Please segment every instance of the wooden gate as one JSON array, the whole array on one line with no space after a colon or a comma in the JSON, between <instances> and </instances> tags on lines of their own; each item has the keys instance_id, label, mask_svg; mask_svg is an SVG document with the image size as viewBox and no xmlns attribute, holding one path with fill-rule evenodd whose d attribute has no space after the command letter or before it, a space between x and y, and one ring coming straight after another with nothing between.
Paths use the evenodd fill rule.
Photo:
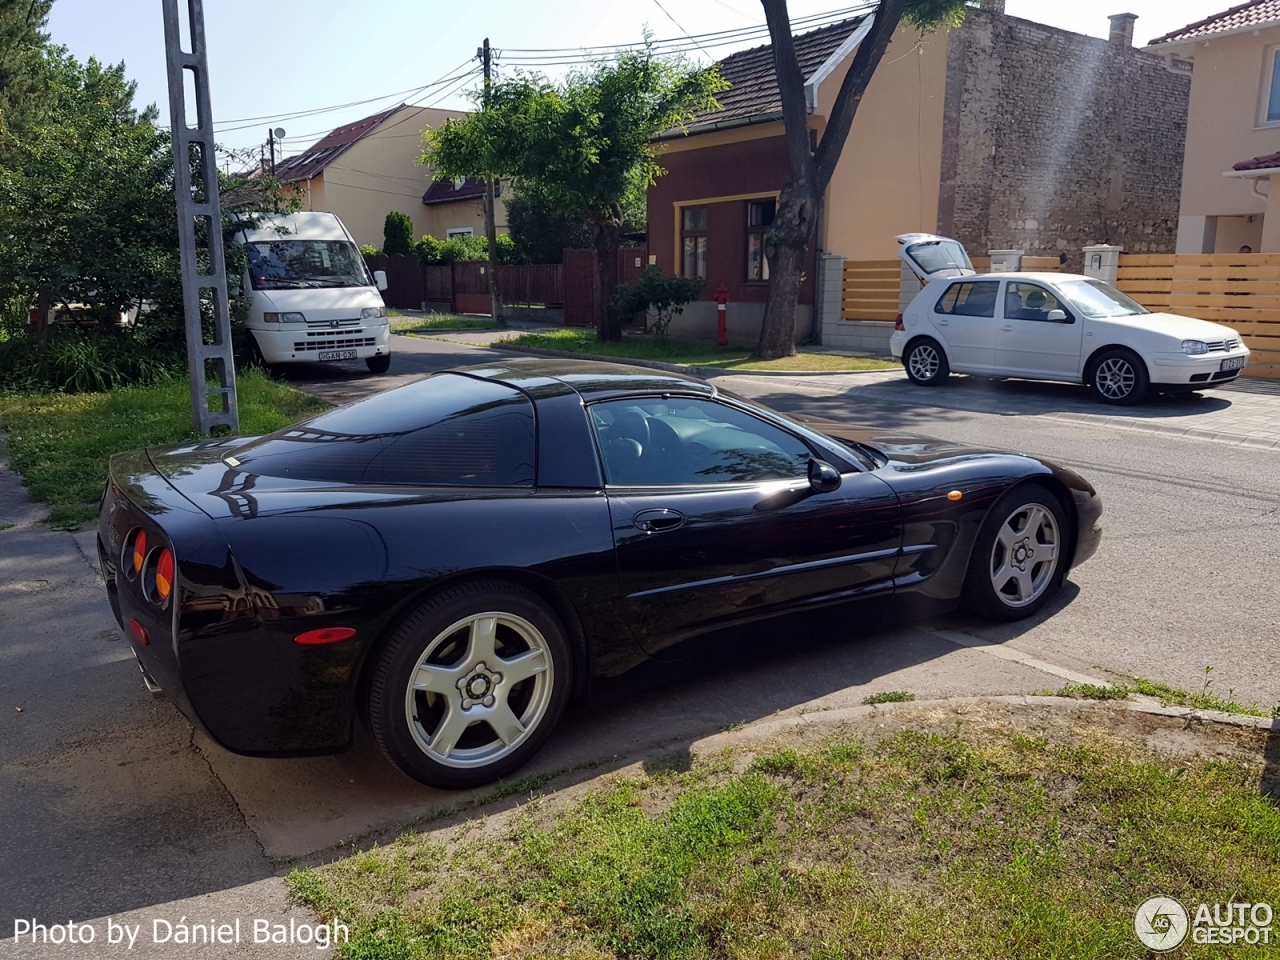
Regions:
<instances>
[{"instance_id":1,"label":"wooden gate","mask_svg":"<svg viewBox=\"0 0 1280 960\"><path fill-rule=\"evenodd\" d=\"M565 249L563 255L563 280L565 324L569 326L595 327L597 323L598 290L596 269L597 255L594 249ZM648 247L643 245L618 248L618 280L620 285L632 283L648 265Z\"/></svg>"}]
</instances>

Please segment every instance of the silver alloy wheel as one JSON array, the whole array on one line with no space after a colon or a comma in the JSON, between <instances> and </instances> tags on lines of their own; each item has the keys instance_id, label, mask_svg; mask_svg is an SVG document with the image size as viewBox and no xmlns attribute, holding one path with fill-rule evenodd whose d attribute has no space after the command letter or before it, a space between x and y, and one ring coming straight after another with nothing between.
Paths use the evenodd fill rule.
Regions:
<instances>
[{"instance_id":1,"label":"silver alloy wheel","mask_svg":"<svg viewBox=\"0 0 1280 960\"><path fill-rule=\"evenodd\" d=\"M913 347L908 358L908 369L917 380L929 380L937 374L940 366L940 358L935 348L925 342Z\"/></svg>"},{"instance_id":2,"label":"silver alloy wheel","mask_svg":"<svg viewBox=\"0 0 1280 960\"><path fill-rule=\"evenodd\" d=\"M1036 601L1048 588L1052 580L1061 543L1057 523L1052 512L1041 504L1032 502L1021 506L1012 511L1001 525L992 548L989 568L992 586L996 594L1005 605L1012 608L1024 607Z\"/></svg>"},{"instance_id":3,"label":"silver alloy wheel","mask_svg":"<svg viewBox=\"0 0 1280 960\"><path fill-rule=\"evenodd\" d=\"M1132 393L1136 382L1136 373L1131 363L1123 357L1110 357L1099 364L1094 374L1094 381L1100 394L1109 399L1122 401Z\"/></svg>"},{"instance_id":4,"label":"silver alloy wheel","mask_svg":"<svg viewBox=\"0 0 1280 960\"><path fill-rule=\"evenodd\" d=\"M540 723L550 704L554 681L552 654L541 632L529 622L513 614L494 611L474 614L448 627L433 639L415 665L406 693L406 718L415 743L431 759L447 766L467 768L491 764L517 749Z\"/></svg>"}]
</instances>

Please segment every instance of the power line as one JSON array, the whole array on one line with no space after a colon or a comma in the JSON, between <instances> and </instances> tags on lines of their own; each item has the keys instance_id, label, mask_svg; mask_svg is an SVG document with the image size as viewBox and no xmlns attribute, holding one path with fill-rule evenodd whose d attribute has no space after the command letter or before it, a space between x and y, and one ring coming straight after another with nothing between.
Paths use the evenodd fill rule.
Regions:
<instances>
[{"instance_id":1,"label":"power line","mask_svg":"<svg viewBox=\"0 0 1280 960\"><path fill-rule=\"evenodd\" d=\"M697 42L688 32L666 9L659 0L654 0L655 4L664 15L683 33L685 37L692 41L704 55L706 52L702 47L697 45Z\"/></svg>"}]
</instances>

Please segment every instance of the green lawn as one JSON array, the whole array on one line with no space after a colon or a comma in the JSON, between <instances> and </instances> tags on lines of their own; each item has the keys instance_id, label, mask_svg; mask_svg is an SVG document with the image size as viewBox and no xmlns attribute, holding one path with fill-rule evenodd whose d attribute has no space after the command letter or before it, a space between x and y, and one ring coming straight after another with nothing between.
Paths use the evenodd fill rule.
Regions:
<instances>
[{"instance_id":1,"label":"green lawn","mask_svg":"<svg viewBox=\"0 0 1280 960\"><path fill-rule=\"evenodd\" d=\"M729 752L640 776L610 778L592 793L553 812L533 801L500 823L473 822L445 842L410 833L388 846L288 877L295 899L352 928L341 956L352 958L636 957L651 958L1070 958L1093 960L1148 957L1133 933L1135 907L1154 894L1172 896L1186 904L1275 901L1280 885L1280 810L1259 791L1262 764L1156 755L1082 721L1030 736L1010 724L973 716L963 726L903 730L874 743L843 737L809 753L786 748L745 760ZM1189 939L1178 956L1240 956L1229 947L1196 946ZM1241 733L1251 756L1263 756L1264 734ZM1249 956L1277 956L1274 946L1250 949Z\"/></svg>"},{"instance_id":2,"label":"green lawn","mask_svg":"<svg viewBox=\"0 0 1280 960\"><path fill-rule=\"evenodd\" d=\"M444 330L482 330L501 329L503 325L492 320L446 314L439 314L426 317L401 317L390 320L391 332L401 334L411 334L419 332L438 332Z\"/></svg>"},{"instance_id":3,"label":"green lawn","mask_svg":"<svg viewBox=\"0 0 1280 960\"><path fill-rule=\"evenodd\" d=\"M626 335L621 343L602 343L596 340L594 331L565 329L543 334L524 334L498 341L505 345L607 356L622 359L643 359L690 365L755 370L806 371L849 371L899 368L901 364L883 359L850 356L821 352L802 351L795 356L769 361L752 359L752 346L737 344L721 347L707 341L691 341L671 338L663 342L651 336Z\"/></svg>"},{"instance_id":4,"label":"green lawn","mask_svg":"<svg viewBox=\"0 0 1280 960\"><path fill-rule=\"evenodd\" d=\"M4 440L12 468L21 474L34 499L51 504L50 524L61 529L75 529L96 516L110 454L145 446L177 443L194 438L187 381L175 380L153 386L122 388L105 393L0 395L0 425L8 433ZM237 378L239 408L242 433L249 435L268 433L328 407L325 402L273 381L257 369L241 372Z\"/></svg>"}]
</instances>

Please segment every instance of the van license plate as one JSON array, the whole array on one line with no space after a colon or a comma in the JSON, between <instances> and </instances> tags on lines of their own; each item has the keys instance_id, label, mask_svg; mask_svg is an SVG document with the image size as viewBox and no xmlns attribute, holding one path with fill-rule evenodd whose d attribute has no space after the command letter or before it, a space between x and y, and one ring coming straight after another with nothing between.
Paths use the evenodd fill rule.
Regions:
<instances>
[{"instance_id":1,"label":"van license plate","mask_svg":"<svg viewBox=\"0 0 1280 960\"><path fill-rule=\"evenodd\" d=\"M321 352L318 355L318 360L323 361L331 361L352 360L357 359L357 353L354 349L341 351Z\"/></svg>"},{"instance_id":2,"label":"van license plate","mask_svg":"<svg viewBox=\"0 0 1280 960\"><path fill-rule=\"evenodd\" d=\"M1246 357L1234 357L1221 360L1220 371L1226 371L1239 369L1245 366L1246 361Z\"/></svg>"}]
</instances>

